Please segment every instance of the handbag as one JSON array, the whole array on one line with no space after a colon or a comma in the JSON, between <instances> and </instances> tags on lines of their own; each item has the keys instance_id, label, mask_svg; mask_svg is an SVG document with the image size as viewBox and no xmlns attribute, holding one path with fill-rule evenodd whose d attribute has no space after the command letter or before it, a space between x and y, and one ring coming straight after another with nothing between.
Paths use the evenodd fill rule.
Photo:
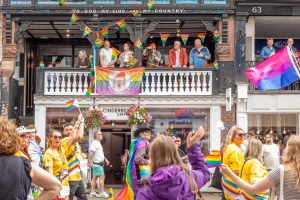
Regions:
<instances>
[{"instance_id":1,"label":"handbag","mask_svg":"<svg viewBox=\"0 0 300 200\"><path fill-rule=\"evenodd\" d=\"M215 171L214 171L211 183L209 187L210 187L223 191L223 188L221 182L222 184L222 174L220 172L219 168L215 168Z\"/></svg>"},{"instance_id":2,"label":"handbag","mask_svg":"<svg viewBox=\"0 0 300 200\"><path fill-rule=\"evenodd\" d=\"M283 193L284 176L284 165L280 165L280 197L279 199L277 198L279 197L275 196L275 192L276 188L275 186L273 187L272 188L271 196L270 200L280 200L284 200Z\"/></svg>"}]
</instances>

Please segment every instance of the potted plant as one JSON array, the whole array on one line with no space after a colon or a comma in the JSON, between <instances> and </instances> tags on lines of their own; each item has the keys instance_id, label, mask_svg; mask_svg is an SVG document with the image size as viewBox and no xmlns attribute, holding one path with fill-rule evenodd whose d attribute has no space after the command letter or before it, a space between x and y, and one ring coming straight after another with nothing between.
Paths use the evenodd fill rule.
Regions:
<instances>
[{"instance_id":1,"label":"potted plant","mask_svg":"<svg viewBox=\"0 0 300 200\"><path fill-rule=\"evenodd\" d=\"M148 113L144 107L139 107L141 106L132 105L128 110L126 114L128 117L128 123L132 128L133 126L138 127L142 125L142 124L150 122L152 120L152 116Z\"/></svg>"},{"instance_id":2,"label":"potted plant","mask_svg":"<svg viewBox=\"0 0 300 200\"><path fill-rule=\"evenodd\" d=\"M94 128L98 129L102 127L106 122L106 117L102 110L98 110L94 109L95 110L90 110L86 112L85 121L85 125L87 129L94 129Z\"/></svg>"}]
</instances>

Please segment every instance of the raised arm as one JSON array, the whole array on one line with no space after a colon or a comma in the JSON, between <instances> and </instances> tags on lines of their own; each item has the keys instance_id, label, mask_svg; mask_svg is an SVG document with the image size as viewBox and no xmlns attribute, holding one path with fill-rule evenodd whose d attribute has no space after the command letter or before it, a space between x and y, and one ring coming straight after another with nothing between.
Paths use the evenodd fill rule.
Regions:
<instances>
[{"instance_id":1,"label":"raised arm","mask_svg":"<svg viewBox=\"0 0 300 200\"><path fill-rule=\"evenodd\" d=\"M84 121L84 117L83 119L82 115L79 115L74 127L72 130L72 131L67 139L66 143L68 146L69 147L73 144L74 144L79 141L80 141L83 136L84 132L84 125L83 127Z\"/></svg>"}]
</instances>

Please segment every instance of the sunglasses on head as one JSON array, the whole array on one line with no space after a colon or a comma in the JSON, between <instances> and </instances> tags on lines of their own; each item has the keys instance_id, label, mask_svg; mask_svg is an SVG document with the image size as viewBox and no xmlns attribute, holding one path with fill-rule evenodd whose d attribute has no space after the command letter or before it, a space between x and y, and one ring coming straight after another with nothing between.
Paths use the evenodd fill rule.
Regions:
<instances>
[{"instance_id":1,"label":"sunglasses on head","mask_svg":"<svg viewBox=\"0 0 300 200\"><path fill-rule=\"evenodd\" d=\"M62 136L51 136L55 139L62 139Z\"/></svg>"}]
</instances>

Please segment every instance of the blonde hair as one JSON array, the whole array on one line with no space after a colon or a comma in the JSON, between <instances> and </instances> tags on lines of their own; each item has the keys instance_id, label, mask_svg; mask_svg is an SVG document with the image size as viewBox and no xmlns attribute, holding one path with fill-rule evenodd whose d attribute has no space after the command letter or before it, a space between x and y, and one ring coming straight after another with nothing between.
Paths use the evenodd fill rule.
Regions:
<instances>
[{"instance_id":1,"label":"blonde hair","mask_svg":"<svg viewBox=\"0 0 300 200\"><path fill-rule=\"evenodd\" d=\"M182 161L178 153L178 151L175 144L171 138L167 136L162 135L158 135L150 144L150 148L149 146L150 151L151 165L150 163L152 174L156 169L174 164L175 164L179 165L183 170L190 183L190 190L193 194L197 193L199 189L197 184L191 173L191 172L185 165Z\"/></svg>"},{"instance_id":2,"label":"blonde hair","mask_svg":"<svg viewBox=\"0 0 300 200\"><path fill-rule=\"evenodd\" d=\"M62 136L61 132L57 130L52 130L49 135L49 139L47 147L47 149L51 148L52 150L53 146L52 148L52 143L50 138L52 137L55 132L60 134ZM62 150L62 145L60 141L60 144L58 148L58 151L61 157L63 162L66 163L67 163L67 162L66 158Z\"/></svg>"},{"instance_id":3,"label":"blonde hair","mask_svg":"<svg viewBox=\"0 0 300 200\"><path fill-rule=\"evenodd\" d=\"M85 50L80 50L79 53L82 52L84 59L87 57L86 52Z\"/></svg>"},{"instance_id":4,"label":"blonde hair","mask_svg":"<svg viewBox=\"0 0 300 200\"><path fill-rule=\"evenodd\" d=\"M286 168L292 170L290 171L294 172L296 180L296 188L300 189L300 136L298 136L292 135L289 139L287 143L287 152L284 158L283 163Z\"/></svg>"},{"instance_id":5,"label":"blonde hair","mask_svg":"<svg viewBox=\"0 0 300 200\"><path fill-rule=\"evenodd\" d=\"M227 134L226 139L222 145L221 150L222 154L228 146L229 145L231 144L234 136L237 132L238 130L242 130L243 132L243 130L240 126L234 125L236 126L232 126L229 130Z\"/></svg>"},{"instance_id":6,"label":"blonde hair","mask_svg":"<svg viewBox=\"0 0 300 200\"><path fill-rule=\"evenodd\" d=\"M250 139L245 153L245 159L250 158L256 159L260 161L263 165L262 152L262 144L260 140L256 139Z\"/></svg>"}]
</instances>

